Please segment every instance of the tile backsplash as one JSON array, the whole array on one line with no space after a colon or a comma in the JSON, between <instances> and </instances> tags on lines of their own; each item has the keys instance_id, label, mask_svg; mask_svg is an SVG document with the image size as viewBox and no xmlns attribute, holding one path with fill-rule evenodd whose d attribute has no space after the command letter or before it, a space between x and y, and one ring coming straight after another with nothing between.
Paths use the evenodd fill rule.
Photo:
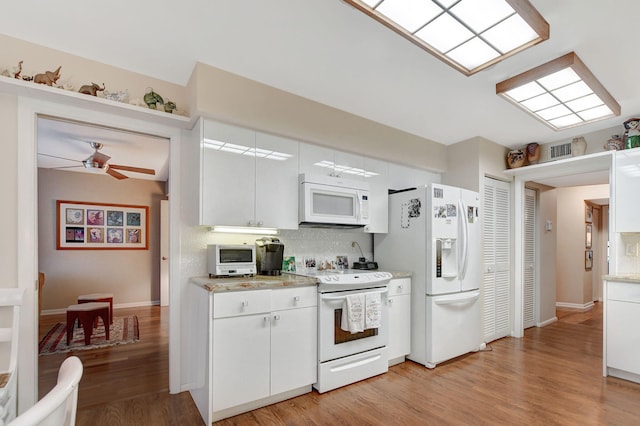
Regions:
<instances>
[{"instance_id":1,"label":"tile backsplash","mask_svg":"<svg viewBox=\"0 0 640 426\"><path fill-rule=\"evenodd\" d=\"M640 233L620 233L619 235L617 255L617 274L640 273Z\"/></svg>"},{"instance_id":2,"label":"tile backsplash","mask_svg":"<svg viewBox=\"0 0 640 426\"><path fill-rule=\"evenodd\" d=\"M366 233L361 229L334 229L312 228L302 228L298 230L280 230L280 234L276 236L284 245L284 257L295 257L296 271L305 269L305 260L314 259L317 267L333 262L333 266L337 266L337 256L346 256L350 266L362 256L358 247L352 247L352 242L357 242L361 248L365 258L370 261L373 256L373 235ZM209 232L207 236L207 244L253 244L263 235L243 234L229 234Z\"/></svg>"}]
</instances>

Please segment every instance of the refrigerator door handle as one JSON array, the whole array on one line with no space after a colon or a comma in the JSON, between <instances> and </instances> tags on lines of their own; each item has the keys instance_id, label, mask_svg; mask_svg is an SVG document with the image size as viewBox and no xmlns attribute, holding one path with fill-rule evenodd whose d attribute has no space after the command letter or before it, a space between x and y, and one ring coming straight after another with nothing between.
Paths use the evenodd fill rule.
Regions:
<instances>
[{"instance_id":1,"label":"refrigerator door handle","mask_svg":"<svg viewBox=\"0 0 640 426\"><path fill-rule=\"evenodd\" d=\"M434 299L434 303L437 305L447 305L451 304L464 303L477 300L480 296L480 291L475 291L465 295L461 297L460 295L456 295L448 297L439 297Z\"/></svg>"},{"instance_id":2,"label":"refrigerator door handle","mask_svg":"<svg viewBox=\"0 0 640 426\"><path fill-rule=\"evenodd\" d=\"M460 210L459 214L459 218L461 230L461 251L458 276L459 274L460 280L465 278L468 260L468 232L469 234L468 226L468 222L466 219L466 207L464 201L461 199L459 202L459 206Z\"/></svg>"}]
</instances>

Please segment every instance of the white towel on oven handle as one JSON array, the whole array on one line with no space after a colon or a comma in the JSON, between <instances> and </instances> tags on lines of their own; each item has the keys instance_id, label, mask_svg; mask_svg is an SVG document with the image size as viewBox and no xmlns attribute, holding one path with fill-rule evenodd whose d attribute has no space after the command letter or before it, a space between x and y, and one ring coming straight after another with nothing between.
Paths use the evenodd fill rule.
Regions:
<instances>
[{"instance_id":1,"label":"white towel on oven handle","mask_svg":"<svg viewBox=\"0 0 640 426\"><path fill-rule=\"evenodd\" d=\"M365 323L364 315L365 311L365 297L361 294L355 294L351 295L346 295L343 305L341 321L341 329L344 331L348 331L353 334L364 331Z\"/></svg>"},{"instance_id":2,"label":"white towel on oven handle","mask_svg":"<svg viewBox=\"0 0 640 426\"><path fill-rule=\"evenodd\" d=\"M381 326L382 306L381 293L367 293L365 296L365 329L379 328Z\"/></svg>"}]
</instances>

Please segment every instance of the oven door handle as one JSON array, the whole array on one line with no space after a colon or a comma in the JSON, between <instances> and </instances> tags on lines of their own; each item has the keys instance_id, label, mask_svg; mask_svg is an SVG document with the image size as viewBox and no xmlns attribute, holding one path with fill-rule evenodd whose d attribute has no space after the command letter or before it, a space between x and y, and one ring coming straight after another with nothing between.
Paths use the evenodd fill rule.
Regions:
<instances>
[{"instance_id":1,"label":"oven door handle","mask_svg":"<svg viewBox=\"0 0 640 426\"><path fill-rule=\"evenodd\" d=\"M326 296L323 294L320 295L321 300L342 300L346 299L346 296ZM384 294L388 293L388 289L386 289L382 291L368 292L363 292L359 294Z\"/></svg>"}]
</instances>

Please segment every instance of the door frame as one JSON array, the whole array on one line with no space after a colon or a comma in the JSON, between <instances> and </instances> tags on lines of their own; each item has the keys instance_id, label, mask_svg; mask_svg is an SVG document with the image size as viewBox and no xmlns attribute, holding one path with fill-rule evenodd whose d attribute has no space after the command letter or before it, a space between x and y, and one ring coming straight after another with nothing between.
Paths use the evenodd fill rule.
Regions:
<instances>
[{"instance_id":1,"label":"door frame","mask_svg":"<svg viewBox=\"0 0 640 426\"><path fill-rule=\"evenodd\" d=\"M38 389L38 327L37 290L38 265L37 140L37 120L39 115L51 116L125 130L150 134L169 139L169 189L170 199L169 203L170 281L176 283L180 282L179 254L180 250L180 154L181 132L180 128L141 119L131 118L132 113L125 108L97 105L95 109L18 96L18 115L17 184L18 188L17 205L18 216L17 225L17 267L18 287L25 290L21 315L19 355L21 361L18 366L18 412L22 412L37 401ZM175 285L170 288L169 331L169 393L180 393L180 291Z\"/></svg>"},{"instance_id":2,"label":"door frame","mask_svg":"<svg viewBox=\"0 0 640 426\"><path fill-rule=\"evenodd\" d=\"M546 178L577 175L584 173L608 170L609 176L610 193L613 194L615 189L614 174L615 174L614 157L615 150L606 152L568 159L508 170L504 173L514 177L513 185L514 201L514 260L514 330L513 337L524 337L523 318L523 261L524 205L525 185L527 181L534 181ZM611 267L615 263L616 246L614 238L611 242L610 253L610 274L616 273ZM610 197L610 215L614 210L613 199ZM613 229L612 222L610 216L609 229ZM535 292L540 293L539 282Z\"/></svg>"}]
</instances>

